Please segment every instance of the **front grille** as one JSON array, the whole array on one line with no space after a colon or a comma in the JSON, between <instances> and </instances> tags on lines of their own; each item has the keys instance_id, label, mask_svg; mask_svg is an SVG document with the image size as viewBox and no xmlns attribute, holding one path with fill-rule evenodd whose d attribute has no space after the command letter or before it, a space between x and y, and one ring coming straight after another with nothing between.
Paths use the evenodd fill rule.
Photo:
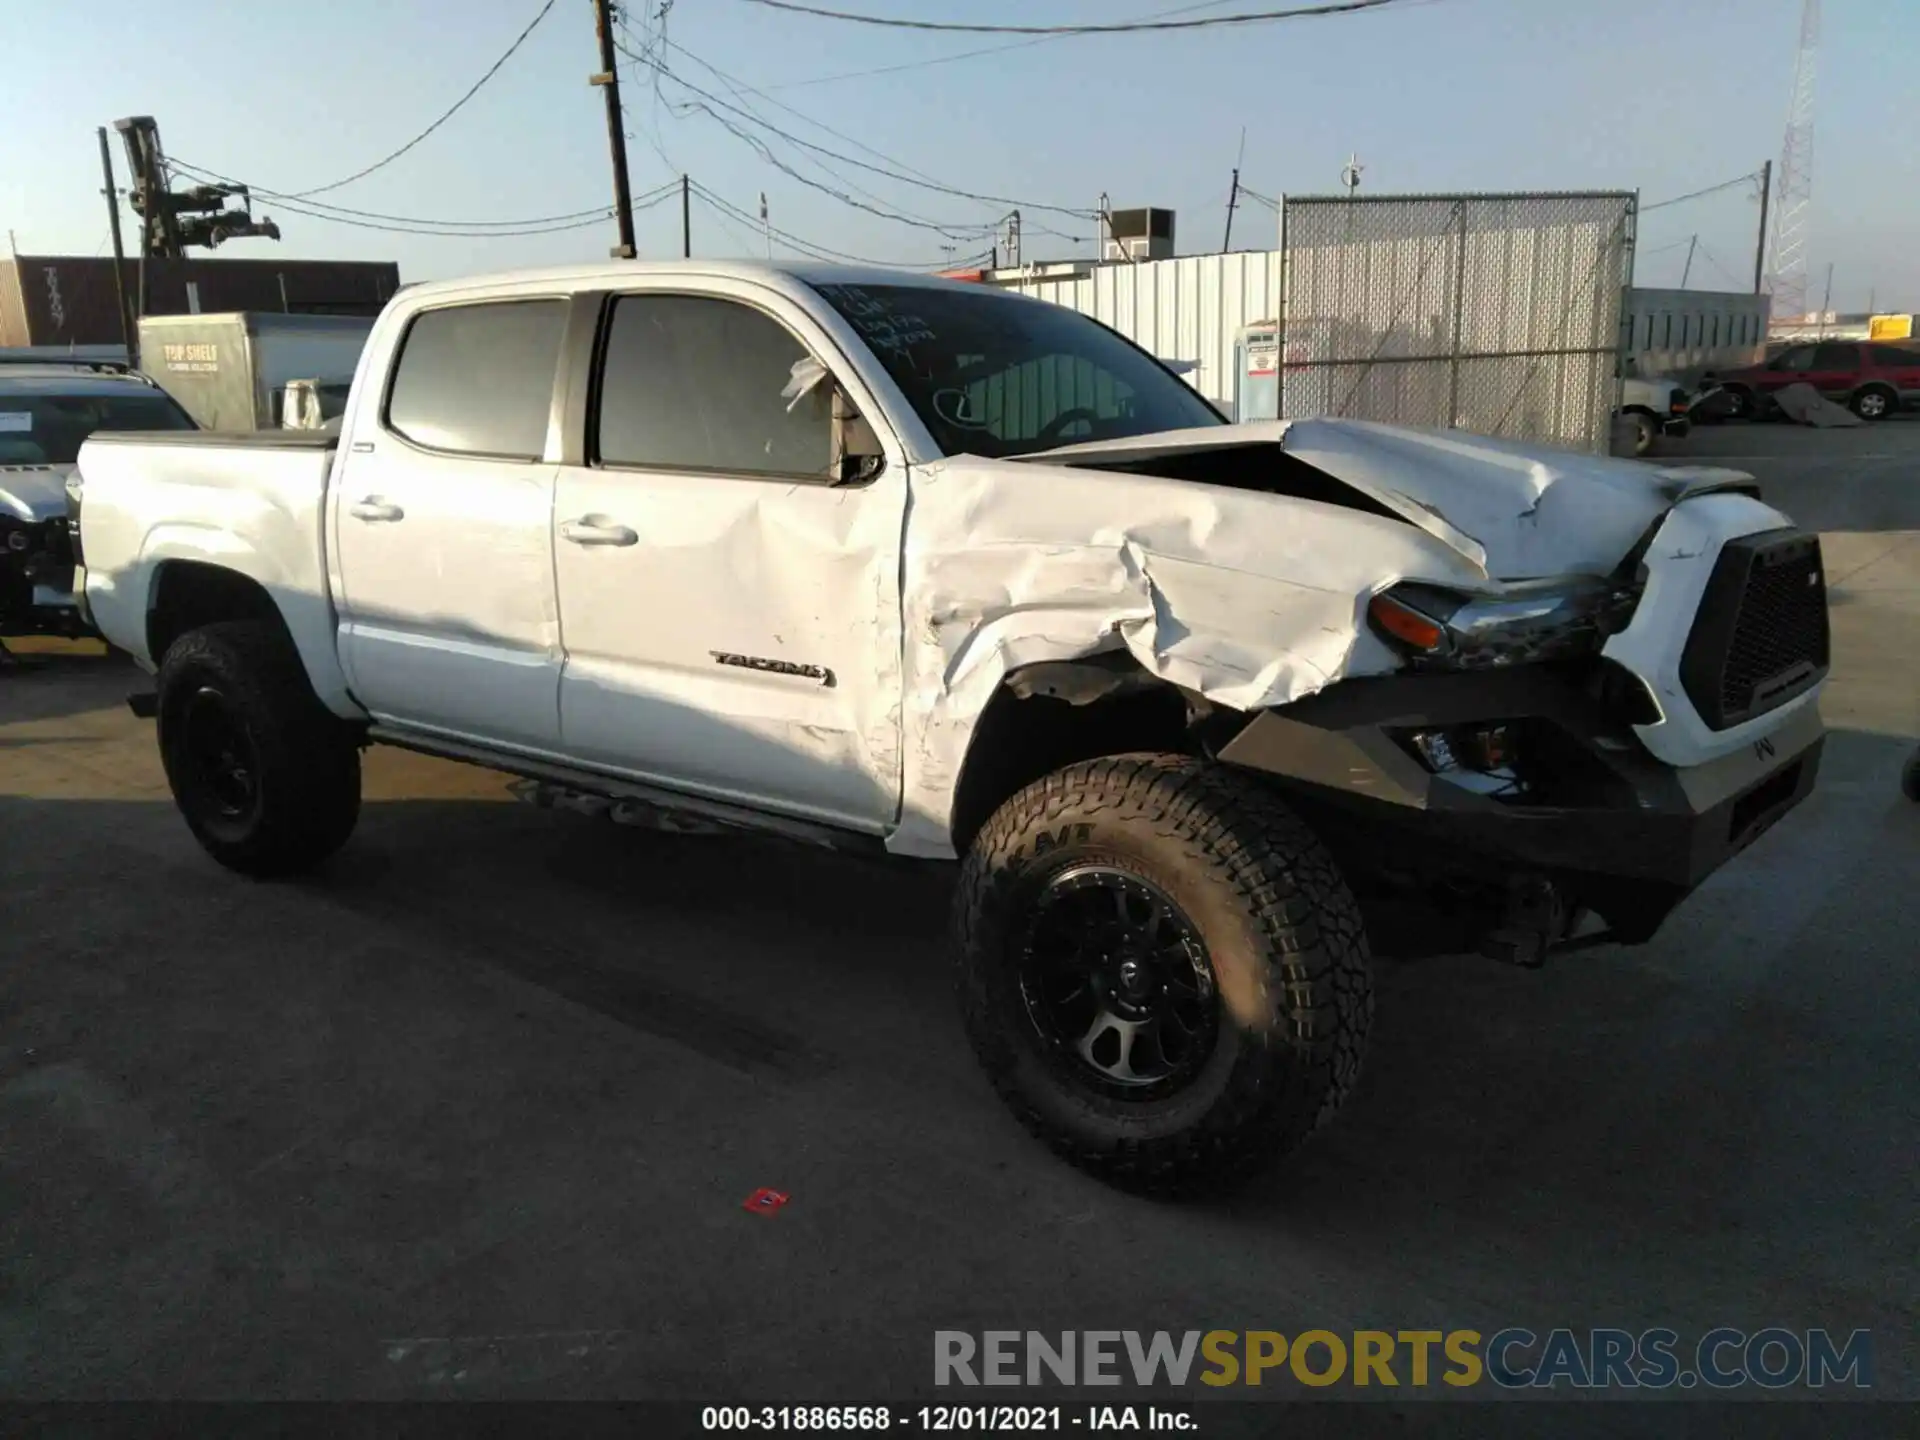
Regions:
<instances>
[{"instance_id":1,"label":"front grille","mask_svg":"<svg viewBox=\"0 0 1920 1440\"><path fill-rule=\"evenodd\" d=\"M1728 542L1717 559L1682 657L1681 679L1690 699L1711 728L1721 731L1777 708L1820 682L1829 669L1829 620L1818 537L1789 528Z\"/></svg>"}]
</instances>

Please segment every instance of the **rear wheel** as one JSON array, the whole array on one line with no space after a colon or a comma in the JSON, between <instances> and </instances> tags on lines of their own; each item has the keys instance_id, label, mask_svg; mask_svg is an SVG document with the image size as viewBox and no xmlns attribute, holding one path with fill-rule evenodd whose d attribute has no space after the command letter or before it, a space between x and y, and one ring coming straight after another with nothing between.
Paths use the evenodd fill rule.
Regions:
<instances>
[{"instance_id":1,"label":"rear wheel","mask_svg":"<svg viewBox=\"0 0 1920 1440\"><path fill-rule=\"evenodd\" d=\"M1886 419L1897 407L1897 395L1881 386L1870 386L1857 391L1850 400L1850 409L1863 420L1874 421Z\"/></svg>"},{"instance_id":2,"label":"rear wheel","mask_svg":"<svg viewBox=\"0 0 1920 1440\"><path fill-rule=\"evenodd\" d=\"M1373 1009L1367 950L1359 910L1324 848L1279 800L1242 775L1188 757L1135 755L1077 764L1044 779L1008 801L983 828L963 868L956 904L957 980L970 1039L1000 1095L1027 1127L1071 1162L1126 1188L1177 1194L1241 1180L1294 1148L1337 1110L1357 1076Z\"/></svg>"},{"instance_id":3,"label":"rear wheel","mask_svg":"<svg viewBox=\"0 0 1920 1440\"><path fill-rule=\"evenodd\" d=\"M247 875L266 877L304 870L339 849L354 829L361 799L358 743L350 728L320 705L288 640L270 625L249 621L214 624L182 635L167 651L158 674L158 737L162 760L178 807L199 843L220 863Z\"/></svg>"}]
</instances>

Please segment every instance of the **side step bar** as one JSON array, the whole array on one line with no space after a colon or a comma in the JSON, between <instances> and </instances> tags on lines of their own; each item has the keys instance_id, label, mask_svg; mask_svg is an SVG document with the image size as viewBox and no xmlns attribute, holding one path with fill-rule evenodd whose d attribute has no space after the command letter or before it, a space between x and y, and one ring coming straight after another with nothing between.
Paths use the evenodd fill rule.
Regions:
<instances>
[{"instance_id":1,"label":"side step bar","mask_svg":"<svg viewBox=\"0 0 1920 1440\"><path fill-rule=\"evenodd\" d=\"M683 794L657 786L600 775L557 762L497 753L457 741L376 724L366 734L371 741L510 774L530 783L513 787L518 797L542 808L557 807L606 814L623 823L680 831L697 828L683 821L703 822L704 826L777 835L824 848L866 854L885 853L881 838L799 818L767 813L731 803Z\"/></svg>"}]
</instances>

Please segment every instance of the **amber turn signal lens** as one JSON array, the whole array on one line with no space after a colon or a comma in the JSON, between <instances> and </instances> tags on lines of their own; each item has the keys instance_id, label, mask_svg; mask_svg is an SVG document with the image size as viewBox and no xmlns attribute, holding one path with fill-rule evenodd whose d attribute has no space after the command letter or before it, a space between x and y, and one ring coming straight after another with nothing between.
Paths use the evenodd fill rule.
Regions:
<instances>
[{"instance_id":1,"label":"amber turn signal lens","mask_svg":"<svg viewBox=\"0 0 1920 1440\"><path fill-rule=\"evenodd\" d=\"M1371 617L1381 630L1417 650L1430 653L1441 649L1445 638L1443 628L1434 621L1381 593L1371 600L1369 610Z\"/></svg>"}]
</instances>

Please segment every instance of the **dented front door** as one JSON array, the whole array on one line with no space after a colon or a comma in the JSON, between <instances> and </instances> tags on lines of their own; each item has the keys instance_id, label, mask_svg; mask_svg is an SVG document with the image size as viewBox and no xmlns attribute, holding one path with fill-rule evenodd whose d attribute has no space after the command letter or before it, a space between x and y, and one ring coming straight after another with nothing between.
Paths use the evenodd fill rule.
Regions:
<instances>
[{"instance_id":1,"label":"dented front door","mask_svg":"<svg viewBox=\"0 0 1920 1440\"><path fill-rule=\"evenodd\" d=\"M892 823L899 796L900 544L904 515L905 467L893 465L865 487L830 485L826 390L791 405L781 394L795 360L818 349L798 337L806 318L770 295L658 294L616 296L607 310L597 405L588 416L584 463L561 468L556 495L554 548L565 653L560 703L562 746L575 760L686 790L880 833Z\"/></svg>"}]
</instances>

